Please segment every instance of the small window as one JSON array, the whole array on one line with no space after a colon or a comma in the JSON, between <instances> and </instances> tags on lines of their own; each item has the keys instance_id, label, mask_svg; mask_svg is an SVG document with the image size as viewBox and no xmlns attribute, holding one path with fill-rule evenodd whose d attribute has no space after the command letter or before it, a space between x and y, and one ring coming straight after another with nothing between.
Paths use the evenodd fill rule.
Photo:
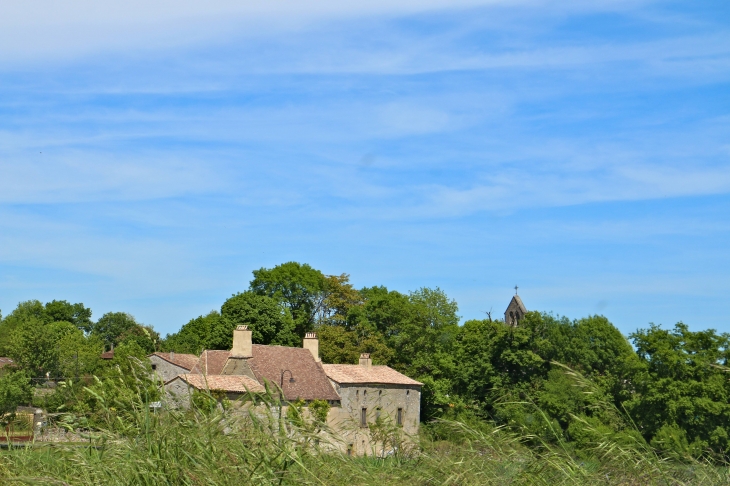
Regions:
<instances>
[{"instance_id":1,"label":"small window","mask_svg":"<svg viewBox=\"0 0 730 486\"><path fill-rule=\"evenodd\" d=\"M402 408L398 408L397 410L396 419L396 423L398 426L402 426L403 422L403 410Z\"/></svg>"},{"instance_id":2,"label":"small window","mask_svg":"<svg viewBox=\"0 0 730 486\"><path fill-rule=\"evenodd\" d=\"M361 427L366 427L367 425L367 408L363 407L361 410Z\"/></svg>"},{"instance_id":3,"label":"small window","mask_svg":"<svg viewBox=\"0 0 730 486\"><path fill-rule=\"evenodd\" d=\"M359 390L356 390L356 398L359 399Z\"/></svg>"},{"instance_id":4,"label":"small window","mask_svg":"<svg viewBox=\"0 0 730 486\"><path fill-rule=\"evenodd\" d=\"M409 396L410 390L407 390L406 392L406 396Z\"/></svg>"},{"instance_id":5,"label":"small window","mask_svg":"<svg viewBox=\"0 0 730 486\"><path fill-rule=\"evenodd\" d=\"M367 394L367 390L364 390L363 395L364 398L366 398Z\"/></svg>"},{"instance_id":6,"label":"small window","mask_svg":"<svg viewBox=\"0 0 730 486\"><path fill-rule=\"evenodd\" d=\"M377 407L375 416L376 420L380 418L381 412L381 408L379 407Z\"/></svg>"},{"instance_id":7,"label":"small window","mask_svg":"<svg viewBox=\"0 0 730 486\"><path fill-rule=\"evenodd\" d=\"M153 371L157 369L157 365L156 364L152 364L151 367Z\"/></svg>"},{"instance_id":8,"label":"small window","mask_svg":"<svg viewBox=\"0 0 730 486\"><path fill-rule=\"evenodd\" d=\"M347 449L347 455L349 456L353 456L354 444L348 444Z\"/></svg>"},{"instance_id":9,"label":"small window","mask_svg":"<svg viewBox=\"0 0 730 486\"><path fill-rule=\"evenodd\" d=\"M379 390L378 394L380 395L378 396L382 395L382 390Z\"/></svg>"}]
</instances>

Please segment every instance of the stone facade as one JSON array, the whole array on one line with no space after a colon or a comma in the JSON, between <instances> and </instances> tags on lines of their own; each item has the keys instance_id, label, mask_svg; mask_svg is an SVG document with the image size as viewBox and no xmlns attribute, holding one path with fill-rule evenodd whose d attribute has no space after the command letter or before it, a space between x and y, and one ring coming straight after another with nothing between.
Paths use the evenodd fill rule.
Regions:
<instances>
[{"instance_id":1,"label":"stone facade","mask_svg":"<svg viewBox=\"0 0 730 486\"><path fill-rule=\"evenodd\" d=\"M420 401L421 395L420 386L377 384L333 384L341 399L341 406L331 410L328 420L330 427L340 433L346 449L356 455L382 455L384 444L374 441L370 430L371 426L382 426L384 432L400 430L405 441L418 435L420 420Z\"/></svg>"},{"instance_id":2,"label":"stone facade","mask_svg":"<svg viewBox=\"0 0 730 486\"><path fill-rule=\"evenodd\" d=\"M508 326L513 327L517 327L520 321L524 316L528 312L524 305L521 299L517 294L511 300L505 312L504 317L504 321Z\"/></svg>"},{"instance_id":3,"label":"stone facade","mask_svg":"<svg viewBox=\"0 0 730 486\"><path fill-rule=\"evenodd\" d=\"M198 357L194 355L170 353L154 353L148 357L152 366L153 371L158 379L165 383L181 374L189 373L198 360Z\"/></svg>"},{"instance_id":4,"label":"stone facade","mask_svg":"<svg viewBox=\"0 0 730 486\"><path fill-rule=\"evenodd\" d=\"M324 439L323 443L332 443L348 454L365 455L383 455L405 445L410 437L417 436L419 429L421 388L422 384L386 366L373 365L369 355L363 353L358 364L322 364L318 352L318 341L314 333L308 333L301 348L251 344L251 331L240 325L234 332L232 351L204 350L197 362L187 370L160 353L150 356L156 371L164 380L168 406L188 408L193 390L211 390L214 397L230 399L236 409L248 409L252 406L249 393L266 394L268 388L274 395L274 403L278 406L279 387L283 393L284 403L280 412L285 415L287 408L286 403L302 400L306 403L316 400L326 400L331 406L326 422L333 436Z\"/></svg>"}]
</instances>

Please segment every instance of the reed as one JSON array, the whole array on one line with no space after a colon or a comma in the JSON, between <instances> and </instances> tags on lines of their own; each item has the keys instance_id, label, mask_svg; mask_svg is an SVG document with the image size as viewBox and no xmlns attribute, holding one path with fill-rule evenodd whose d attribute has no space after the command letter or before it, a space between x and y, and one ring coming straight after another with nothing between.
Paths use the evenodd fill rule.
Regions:
<instances>
[{"instance_id":1,"label":"reed","mask_svg":"<svg viewBox=\"0 0 730 486\"><path fill-rule=\"evenodd\" d=\"M34 444L0 453L0 484L55 485L194 485L229 486L246 484L267 485L367 485L382 486L387 484L432 485L669 485L730 485L729 469L701 461L676 463L660 458L642 441L619 443L608 436L600 438L579 457L564 442L544 442L535 448L533 437L487 423L441 420L424 425L414 447L385 457L349 457L337 449L338 439L333 432L277 416L275 394L243 398L259 400L258 411L238 405L153 413L142 398L143 393L124 393L124 413L119 413L120 403L115 403L104 396L97 397L106 421L87 435L88 445L54 445ZM66 416L66 423L72 426L73 419ZM580 425L589 429L592 424L585 422Z\"/></svg>"}]
</instances>

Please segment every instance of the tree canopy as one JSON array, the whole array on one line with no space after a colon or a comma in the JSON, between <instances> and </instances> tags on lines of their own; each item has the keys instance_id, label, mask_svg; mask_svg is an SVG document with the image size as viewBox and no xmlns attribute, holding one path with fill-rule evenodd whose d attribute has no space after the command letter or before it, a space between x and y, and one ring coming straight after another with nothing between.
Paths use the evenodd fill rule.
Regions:
<instances>
[{"instance_id":1,"label":"tree canopy","mask_svg":"<svg viewBox=\"0 0 730 486\"><path fill-rule=\"evenodd\" d=\"M653 325L625 337L605 316L595 315L573 320L548 313L528 312L515 328L493 318L461 321L457 303L440 288L422 288L406 293L380 286L354 288L348 274L327 275L305 263L289 262L255 271L248 287L222 301L219 309L189 320L180 330L161 339L151 326L142 324L129 314L109 311L93 322L91 310L80 303L26 301L0 319L0 354L14 359L17 369L8 368L0 378L0 413L30 400L31 378L38 384L48 378L67 382L42 403L50 409L84 412L95 409L95 394L114 397L115 383L137 373L146 355L158 350L197 354L206 349L230 349L235 326L248 325L254 344L300 346L305 332L316 331L320 339L320 355L324 363L357 363L360 353L370 353L375 364L386 364L422 383L421 419L464 417L518 430L539 441L564 441L586 451L608 436L616 440L648 444L668 456L730 458L730 335L711 330L692 331L682 322L669 329ZM138 390L149 399L155 394L151 381ZM115 347L114 360L101 360L101 352ZM88 388L92 375L101 378Z\"/></svg>"}]
</instances>

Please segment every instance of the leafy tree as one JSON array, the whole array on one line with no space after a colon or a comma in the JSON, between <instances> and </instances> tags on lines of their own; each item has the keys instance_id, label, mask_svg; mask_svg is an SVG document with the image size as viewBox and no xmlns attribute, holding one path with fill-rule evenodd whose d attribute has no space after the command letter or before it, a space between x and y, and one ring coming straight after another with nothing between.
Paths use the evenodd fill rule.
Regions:
<instances>
[{"instance_id":1,"label":"leafy tree","mask_svg":"<svg viewBox=\"0 0 730 486\"><path fill-rule=\"evenodd\" d=\"M157 350L159 341L159 334L150 326L137 325L130 328L121 335L119 341L120 344L134 342L149 355Z\"/></svg>"},{"instance_id":2,"label":"leafy tree","mask_svg":"<svg viewBox=\"0 0 730 486\"><path fill-rule=\"evenodd\" d=\"M254 293L272 298L286 307L291 314L294 320L296 334L301 338L307 332L313 329L316 321L316 317L322 306L325 297L326 281L325 276L319 271L306 264L302 264L295 262L288 262L269 269L263 268L253 271L254 278L250 283L250 290Z\"/></svg>"},{"instance_id":3,"label":"leafy tree","mask_svg":"<svg viewBox=\"0 0 730 486\"><path fill-rule=\"evenodd\" d=\"M222 336L213 336L209 339L227 343L232 340L232 331L239 325L247 325L252 331L252 339L255 344L271 344L289 346L297 346L299 339L294 332L294 324L290 313L273 298L249 292L235 294L224 303L221 308L221 315L224 326L217 326L213 328L211 334L216 334L220 331L224 332ZM226 346L218 349L229 349L232 344Z\"/></svg>"},{"instance_id":4,"label":"leafy tree","mask_svg":"<svg viewBox=\"0 0 730 486\"><path fill-rule=\"evenodd\" d=\"M121 342L123 336L124 336L133 329L139 326L134 317L128 313L120 312L110 312L103 315L91 328L91 335L99 337L107 347L115 346Z\"/></svg>"},{"instance_id":5,"label":"leafy tree","mask_svg":"<svg viewBox=\"0 0 730 486\"><path fill-rule=\"evenodd\" d=\"M30 322L42 324L49 322L49 320L42 302L35 300L20 302L15 310L5 317L0 324L0 355L10 355L12 351L15 330L23 326L26 322Z\"/></svg>"},{"instance_id":6,"label":"leafy tree","mask_svg":"<svg viewBox=\"0 0 730 486\"><path fill-rule=\"evenodd\" d=\"M317 329L320 342L319 350L321 359L325 363L344 363L357 364L361 353L369 353L374 364L388 364L393 359L394 353L387 345L382 335L376 332L372 333L360 333L357 329L349 330L341 326L323 326Z\"/></svg>"},{"instance_id":7,"label":"leafy tree","mask_svg":"<svg viewBox=\"0 0 730 486\"><path fill-rule=\"evenodd\" d=\"M220 313L214 310L204 316L200 316L191 320L181 327L180 331L174 334L168 334L161 344L162 351L173 351L181 353L200 354L205 348L218 349L211 346L211 340L209 337L213 329L221 325L221 317Z\"/></svg>"},{"instance_id":8,"label":"leafy tree","mask_svg":"<svg viewBox=\"0 0 730 486\"><path fill-rule=\"evenodd\" d=\"M104 350L104 344L98 337L94 336L85 337L81 330L76 332L65 334L59 339L57 345L59 354L58 357L58 364L60 375L66 379L72 378L77 380L86 375L99 374L103 367L103 361L100 357Z\"/></svg>"},{"instance_id":9,"label":"leafy tree","mask_svg":"<svg viewBox=\"0 0 730 486\"><path fill-rule=\"evenodd\" d=\"M29 403L32 396L32 388L30 380L26 372L22 371L13 371L0 376L0 420L1 422L6 414L13 414L18 406Z\"/></svg>"},{"instance_id":10,"label":"leafy tree","mask_svg":"<svg viewBox=\"0 0 730 486\"><path fill-rule=\"evenodd\" d=\"M92 311L84 306L82 303L71 304L64 300L60 301L54 300L45 304L45 313L51 321L61 321L73 323L79 329L88 334L91 330L93 323L91 319Z\"/></svg>"},{"instance_id":11,"label":"leafy tree","mask_svg":"<svg viewBox=\"0 0 730 486\"><path fill-rule=\"evenodd\" d=\"M730 334L718 334L713 330L691 332L684 323L679 323L671 330L665 330L654 324L631 335L639 357L646 368L634 377L633 382L637 392L625 405L636 422L641 424L643 435L655 445L667 444L668 448L678 453L705 450L724 456L730 453L730 384L728 380L727 368L730 351ZM686 438L687 448L683 445Z\"/></svg>"},{"instance_id":12,"label":"leafy tree","mask_svg":"<svg viewBox=\"0 0 730 486\"><path fill-rule=\"evenodd\" d=\"M411 303L406 295L396 291L389 291L385 286L362 288L359 292L362 296L363 304L358 306L354 306L349 309L347 319L347 327L352 329L356 326L363 327L363 323L368 323L376 330L387 338L398 334L401 328L401 324L409 319L411 315Z\"/></svg>"},{"instance_id":13,"label":"leafy tree","mask_svg":"<svg viewBox=\"0 0 730 486\"><path fill-rule=\"evenodd\" d=\"M343 273L339 276L335 275L328 275L324 277L324 288L322 302L318 309L316 319L317 326L328 325L346 325L347 318L351 309L361 306L364 300L362 293L356 290L349 282L349 275Z\"/></svg>"},{"instance_id":14,"label":"leafy tree","mask_svg":"<svg viewBox=\"0 0 730 486\"><path fill-rule=\"evenodd\" d=\"M409 303L407 315L391 330L387 334L387 342L395 351L395 366L411 376L431 375L437 378L452 374L454 366L452 348L456 334L459 332L456 302L448 298L442 290L422 288L410 294L408 298Z\"/></svg>"},{"instance_id":15,"label":"leafy tree","mask_svg":"<svg viewBox=\"0 0 730 486\"><path fill-rule=\"evenodd\" d=\"M42 377L47 373L54 377L58 375L58 353L57 342L60 332L49 332L48 326L36 317L32 316L17 324L8 338L6 344L7 355L13 359L19 368L29 373L34 377ZM71 323L66 324L73 327Z\"/></svg>"}]
</instances>

